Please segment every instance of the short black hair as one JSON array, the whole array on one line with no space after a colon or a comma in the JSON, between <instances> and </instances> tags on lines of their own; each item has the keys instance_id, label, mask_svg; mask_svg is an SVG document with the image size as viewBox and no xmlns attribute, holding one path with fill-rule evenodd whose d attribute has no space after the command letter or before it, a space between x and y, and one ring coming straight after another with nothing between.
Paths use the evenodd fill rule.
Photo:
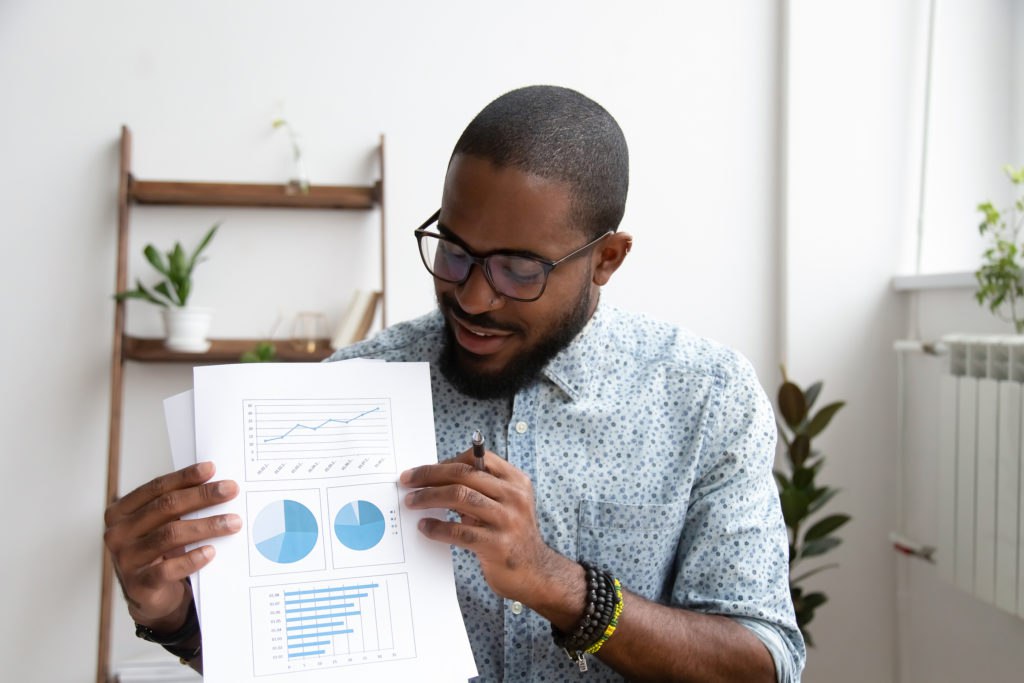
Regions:
<instances>
[{"instance_id":1,"label":"short black hair","mask_svg":"<svg viewBox=\"0 0 1024 683\"><path fill-rule=\"evenodd\" d=\"M628 186L628 148L622 131L615 119L598 103L576 91L563 87L539 85L516 89L499 97L485 107L469 124L457 142L452 155L461 154L483 158L500 167L512 167L548 179L568 183L572 189L572 217L576 228L593 239L618 227L624 212Z\"/></svg>"}]
</instances>

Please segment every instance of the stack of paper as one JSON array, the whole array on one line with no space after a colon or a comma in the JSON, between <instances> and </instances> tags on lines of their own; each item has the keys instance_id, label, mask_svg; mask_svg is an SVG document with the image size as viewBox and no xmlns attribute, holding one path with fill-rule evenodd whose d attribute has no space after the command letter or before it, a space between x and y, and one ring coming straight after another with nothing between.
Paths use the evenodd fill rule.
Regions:
<instances>
[{"instance_id":1,"label":"stack of paper","mask_svg":"<svg viewBox=\"0 0 1024 683\"><path fill-rule=\"evenodd\" d=\"M116 680L120 683L196 683L203 680L201 676L191 669L182 665L175 659L164 658L158 661L136 660L122 662L117 669Z\"/></svg>"},{"instance_id":2,"label":"stack of paper","mask_svg":"<svg viewBox=\"0 0 1024 683\"><path fill-rule=\"evenodd\" d=\"M166 412L176 461L214 460L218 479L236 480L241 492L232 502L204 511L201 516L231 512L243 518L243 530L232 536L212 541L218 555L193 581L203 630L204 676L207 681L309 682L383 680L452 681L469 679L477 674L457 602L449 547L424 538L417 530L417 521L429 513L405 509L397 475L407 468L437 461L427 364L351 361L339 363L247 364L195 368L193 392L167 399Z\"/></svg>"}]
</instances>

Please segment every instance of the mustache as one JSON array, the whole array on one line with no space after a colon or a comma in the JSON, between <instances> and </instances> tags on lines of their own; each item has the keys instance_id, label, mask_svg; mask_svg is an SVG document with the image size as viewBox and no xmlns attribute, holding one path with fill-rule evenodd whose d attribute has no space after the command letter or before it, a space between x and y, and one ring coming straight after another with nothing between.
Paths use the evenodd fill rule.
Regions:
<instances>
[{"instance_id":1,"label":"mustache","mask_svg":"<svg viewBox=\"0 0 1024 683\"><path fill-rule=\"evenodd\" d=\"M439 303L443 311L467 325L515 333L521 332L520 327L497 321L488 313L470 314L463 310L452 295L448 293L439 294Z\"/></svg>"}]
</instances>

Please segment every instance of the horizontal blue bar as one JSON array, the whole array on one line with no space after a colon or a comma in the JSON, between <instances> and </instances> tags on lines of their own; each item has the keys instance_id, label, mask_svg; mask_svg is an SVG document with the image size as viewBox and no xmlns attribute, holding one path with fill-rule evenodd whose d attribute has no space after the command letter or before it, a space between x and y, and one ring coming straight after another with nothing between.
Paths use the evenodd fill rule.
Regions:
<instances>
[{"instance_id":1,"label":"horizontal blue bar","mask_svg":"<svg viewBox=\"0 0 1024 683\"><path fill-rule=\"evenodd\" d=\"M289 659L309 656L316 656L325 654L325 650L320 650L316 651L296 653L289 653L288 656Z\"/></svg>"},{"instance_id":2,"label":"horizontal blue bar","mask_svg":"<svg viewBox=\"0 0 1024 683\"><path fill-rule=\"evenodd\" d=\"M335 612L322 614L308 615L287 618L285 619L286 623L301 621L319 620L323 619L326 620L338 617L356 616L361 614L361 611L354 611L352 612Z\"/></svg>"},{"instance_id":3,"label":"horizontal blue bar","mask_svg":"<svg viewBox=\"0 0 1024 683\"><path fill-rule=\"evenodd\" d=\"M304 634L288 635L287 640L295 640L309 638L314 638L328 636L340 635L353 633L354 629L345 629L337 631L322 633L314 633Z\"/></svg>"},{"instance_id":4,"label":"horizontal blue bar","mask_svg":"<svg viewBox=\"0 0 1024 683\"><path fill-rule=\"evenodd\" d=\"M359 585L346 587L336 587L320 589L312 589L297 591L285 591L284 596L286 597L298 595L304 595L344 591L361 590L378 588L380 584L367 584L363 585Z\"/></svg>"},{"instance_id":5,"label":"horizontal blue bar","mask_svg":"<svg viewBox=\"0 0 1024 683\"><path fill-rule=\"evenodd\" d=\"M312 629L341 627L345 625L344 621L338 621L340 622L319 623L303 625L294 625L286 627L286 631L289 632Z\"/></svg>"},{"instance_id":6,"label":"horizontal blue bar","mask_svg":"<svg viewBox=\"0 0 1024 683\"><path fill-rule=\"evenodd\" d=\"M349 603L339 603L320 606L294 608L285 610L286 614L317 611L326 610L347 608L355 606L355 603L347 602Z\"/></svg>"},{"instance_id":7,"label":"horizontal blue bar","mask_svg":"<svg viewBox=\"0 0 1024 683\"><path fill-rule=\"evenodd\" d=\"M368 594L364 593L360 594L329 597L312 598L296 600L286 600L284 605L304 604L308 603L325 602L333 600L347 600L357 598L363 598L368 597Z\"/></svg>"},{"instance_id":8,"label":"horizontal blue bar","mask_svg":"<svg viewBox=\"0 0 1024 683\"><path fill-rule=\"evenodd\" d=\"M318 641L320 642L306 643L295 643L286 645L289 648L298 648L313 647L322 646L330 644L330 641Z\"/></svg>"}]
</instances>

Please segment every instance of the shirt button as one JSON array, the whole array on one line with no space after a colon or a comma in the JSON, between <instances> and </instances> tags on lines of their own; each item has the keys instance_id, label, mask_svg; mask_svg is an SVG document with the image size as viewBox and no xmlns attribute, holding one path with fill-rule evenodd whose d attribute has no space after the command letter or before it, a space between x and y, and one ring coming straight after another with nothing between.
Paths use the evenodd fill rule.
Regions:
<instances>
[{"instance_id":1,"label":"shirt button","mask_svg":"<svg viewBox=\"0 0 1024 683\"><path fill-rule=\"evenodd\" d=\"M522 434L526 432L528 428L527 423L523 421L518 421L515 426L516 433Z\"/></svg>"},{"instance_id":2,"label":"shirt button","mask_svg":"<svg viewBox=\"0 0 1024 683\"><path fill-rule=\"evenodd\" d=\"M523 607L522 603L518 601L514 601L511 605L511 610L514 615L519 615L523 612Z\"/></svg>"}]
</instances>

